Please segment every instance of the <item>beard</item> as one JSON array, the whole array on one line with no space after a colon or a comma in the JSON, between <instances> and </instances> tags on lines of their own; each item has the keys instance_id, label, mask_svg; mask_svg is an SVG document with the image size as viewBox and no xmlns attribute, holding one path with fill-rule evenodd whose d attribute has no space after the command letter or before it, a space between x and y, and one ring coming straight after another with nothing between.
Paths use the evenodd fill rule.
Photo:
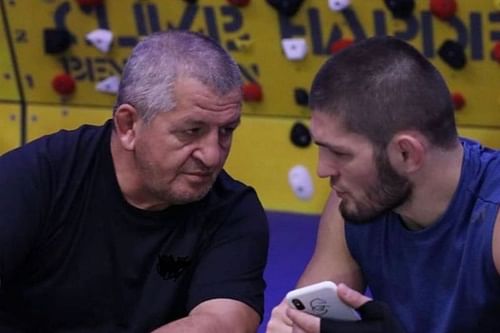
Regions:
<instances>
[{"instance_id":1,"label":"beard","mask_svg":"<svg viewBox=\"0 0 500 333\"><path fill-rule=\"evenodd\" d=\"M215 176L214 179L209 183L205 183L196 188L196 190L189 190L175 184L167 184L155 183L147 184L150 193L156 198L169 206L178 205L182 205L198 201L202 199L207 195L211 188L215 180Z\"/></svg>"},{"instance_id":2,"label":"beard","mask_svg":"<svg viewBox=\"0 0 500 333\"><path fill-rule=\"evenodd\" d=\"M216 179L217 174L214 173L210 180L199 184L195 186L182 179L183 175L178 175L174 181L167 181L163 178L156 177L145 178L145 184L148 191L155 199L170 206L175 205L181 205L186 204L200 200L206 196L212 187Z\"/></svg>"},{"instance_id":3,"label":"beard","mask_svg":"<svg viewBox=\"0 0 500 333\"><path fill-rule=\"evenodd\" d=\"M144 191L149 199L153 202L155 202L164 207L187 204L200 200L206 196L212 187L219 173L218 171L210 171L211 177L206 181L195 184L190 183L189 180L185 179L183 173L198 172L210 172L197 161L191 160L185 165L179 168L171 178L165 176L166 172L156 166L156 164L146 159L142 158L136 153L136 161L143 183Z\"/></svg>"},{"instance_id":4,"label":"beard","mask_svg":"<svg viewBox=\"0 0 500 333\"><path fill-rule=\"evenodd\" d=\"M377 151L375 159L375 163L377 172L377 179L376 183L369 186L366 191L366 202L346 201L342 200L339 207L342 216L348 223L361 224L370 222L376 217L393 210L407 201L411 196L413 190L413 186L409 179L397 173L391 165L387 155L384 151Z\"/></svg>"}]
</instances>

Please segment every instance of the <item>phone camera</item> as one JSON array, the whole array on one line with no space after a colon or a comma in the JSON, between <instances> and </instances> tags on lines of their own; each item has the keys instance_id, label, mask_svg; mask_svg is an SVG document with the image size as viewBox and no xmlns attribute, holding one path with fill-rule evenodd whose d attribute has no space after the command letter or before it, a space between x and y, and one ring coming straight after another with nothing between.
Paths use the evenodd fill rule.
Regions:
<instances>
[{"instance_id":1,"label":"phone camera","mask_svg":"<svg viewBox=\"0 0 500 333\"><path fill-rule=\"evenodd\" d=\"M296 308L296 309L301 310L305 309L305 307L302 302L298 299L292 299L292 302Z\"/></svg>"}]
</instances>

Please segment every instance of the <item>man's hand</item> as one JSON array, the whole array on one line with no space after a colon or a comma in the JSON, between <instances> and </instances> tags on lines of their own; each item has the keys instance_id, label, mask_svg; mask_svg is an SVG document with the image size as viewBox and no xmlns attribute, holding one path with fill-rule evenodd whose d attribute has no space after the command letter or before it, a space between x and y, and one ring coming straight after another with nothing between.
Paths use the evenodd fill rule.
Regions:
<instances>
[{"instance_id":1,"label":"man's hand","mask_svg":"<svg viewBox=\"0 0 500 333\"><path fill-rule=\"evenodd\" d=\"M337 291L341 300L352 307L357 309L361 316L361 321L352 322L323 319L289 308L286 313L287 317L293 322L293 333L390 333L404 333L404 332L397 320L392 317L390 310L385 303L374 301L343 284L339 284Z\"/></svg>"},{"instance_id":2,"label":"man's hand","mask_svg":"<svg viewBox=\"0 0 500 333\"><path fill-rule=\"evenodd\" d=\"M287 310L290 308L284 299L278 306L274 307L272 311L270 320L268 322L267 326L266 333L292 333L292 327L293 323L291 319L287 315Z\"/></svg>"},{"instance_id":3,"label":"man's hand","mask_svg":"<svg viewBox=\"0 0 500 333\"><path fill-rule=\"evenodd\" d=\"M288 317L292 320L293 324L292 333L316 333L320 332L320 318L295 309L289 308L287 312Z\"/></svg>"},{"instance_id":4,"label":"man's hand","mask_svg":"<svg viewBox=\"0 0 500 333\"><path fill-rule=\"evenodd\" d=\"M268 323L266 333L316 333L320 332L320 318L289 307L284 299L280 304L273 309L270 321ZM343 284L339 284L337 291L340 298L346 303L356 308L369 301L369 298L349 288ZM341 294L344 293L345 297Z\"/></svg>"},{"instance_id":5,"label":"man's hand","mask_svg":"<svg viewBox=\"0 0 500 333\"><path fill-rule=\"evenodd\" d=\"M340 283L337 288L337 292L340 299L345 303L355 309L357 309L371 300L370 298L360 293L355 290L350 288L344 284Z\"/></svg>"}]
</instances>

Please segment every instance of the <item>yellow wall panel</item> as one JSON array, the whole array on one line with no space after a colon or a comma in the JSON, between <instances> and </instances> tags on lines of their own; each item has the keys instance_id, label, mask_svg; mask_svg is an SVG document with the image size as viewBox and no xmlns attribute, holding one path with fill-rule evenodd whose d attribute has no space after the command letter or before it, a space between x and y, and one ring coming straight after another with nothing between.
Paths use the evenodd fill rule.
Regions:
<instances>
[{"instance_id":1,"label":"yellow wall panel","mask_svg":"<svg viewBox=\"0 0 500 333\"><path fill-rule=\"evenodd\" d=\"M79 7L76 1L53 0L49 1L24 1L14 0L4 2L21 74L21 79L28 102L59 103L62 99L51 88L51 78L65 70L77 80L77 90L64 102L76 105L112 106L113 96L96 92L94 88L97 82L111 75L119 75L133 45L140 37L155 31L176 28L200 31L217 39L235 58L243 69L245 80L258 82L263 88L264 98L261 103L248 103L246 110L249 114L305 117L307 112L295 103L293 94L295 87L308 89L315 72L328 56L330 43L341 38L359 39L374 35L391 34L407 40L425 54L443 73L452 90L460 92L465 96L467 104L457 118L461 125L500 126L500 80L500 65L490 57L494 42L500 41L500 13L492 1L461 1L456 16L449 22L440 21L429 12L429 1L417 1L414 15L407 21L393 18L382 0L353 1L349 9L342 12L334 12L329 9L326 0L306 0L296 15L290 18L280 18L275 10L264 1L253 1L246 7L234 7L225 0L199 0L195 6L185 1L137 0L106 1L104 7L85 9ZM66 28L71 33L74 42L67 52L53 55L43 53L43 29ZM461 70L452 69L439 58L437 50L446 39L458 40L464 45L469 64ZM303 61L287 61L281 48L281 38L300 37L306 40L309 52ZM85 41L85 35L96 28L109 28L115 35L110 53L102 53ZM249 48L238 48L239 42L248 39Z\"/></svg>"},{"instance_id":2,"label":"yellow wall panel","mask_svg":"<svg viewBox=\"0 0 500 333\"><path fill-rule=\"evenodd\" d=\"M321 211L329 191L329 180L318 178L316 174L317 148L313 144L305 148L300 148L293 145L290 140L290 132L295 121L285 118L273 118L254 116L247 116L242 119L242 123L235 133L232 149L225 168L234 177L241 180L255 188L264 206L268 209L272 210L311 213L317 213ZM302 200L296 197L288 183L288 171L296 165L304 165L308 170L314 183L314 193L310 200Z\"/></svg>"},{"instance_id":3,"label":"yellow wall panel","mask_svg":"<svg viewBox=\"0 0 500 333\"><path fill-rule=\"evenodd\" d=\"M34 105L29 105L27 112L27 141L30 141L43 135L55 132L61 129L74 129L84 124L101 124L111 117L112 113L111 109L107 108L95 108L68 106L56 106Z\"/></svg>"},{"instance_id":4,"label":"yellow wall panel","mask_svg":"<svg viewBox=\"0 0 500 333\"><path fill-rule=\"evenodd\" d=\"M241 180L255 188L264 206L271 210L318 214L322 209L330 190L328 179L322 179L317 176L316 171L318 154L317 147L313 144L306 148L300 148L293 145L289 139L291 129L296 120L288 118L274 118L254 116L245 116L235 134L232 149L225 168L234 177ZM313 181L315 191L310 200L302 200L295 196L288 182L288 171L296 165L303 165L308 169ZM476 140L489 147L500 149L500 129L489 128L477 128L459 127L459 135ZM309 122L303 122L307 127Z\"/></svg>"},{"instance_id":5,"label":"yellow wall panel","mask_svg":"<svg viewBox=\"0 0 500 333\"><path fill-rule=\"evenodd\" d=\"M8 39L8 32L4 29L5 23L2 15L0 15L0 26L2 30L0 33L0 100L5 101L20 101L20 96L17 87L16 79L9 46Z\"/></svg>"},{"instance_id":6,"label":"yellow wall panel","mask_svg":"<svg viewBox=\"0 0 500 333\"><path fill-rule=\"evenodd\" d=\"M85 123L101 124L110 116L115 96L96 92L95 84L108 76L119 74L133 46L142 37L155 31L176 28L199 31L217 39L240 64L245 82L255 82L263 86L263 101L245 103L243 123L236 133L234 144L227 166L231 173L256 188L267 209L319 213L329 190L328 181L317 179L316 172L316 147L298 148L289 143L289 132L296 119L307 121L309 110L294 101L294 89L301 88L308 90L315 73L329 55L329 45L340 38L359 39L375 35L395 35L410 42L433 62L443 74L452 92L461 92L467 101L465 107L456 114L460 134L477 139L488 145L500 148L500 65L490 57L493 45L500 40L500 12L494 5L494 1L460 1L457 14L450 22L444 22L431 15L428 1L417 1L414 15L407 21L395 19L386 8L383 0L354 1L347 11L334 12L329 9L326 0L306 0L293 18L283 18L265 1L251 1L248 7L234 7L225 0L198 0L196 5L189 5L187 1L135 0L105 1L105 6L85 9L72 0L29 1L11 0L2 2L5 13L7 30L0 34L0 99L20 100L6 34L12 39L14 53L27 110L26 125L27 141L63 128L70 129ZM288 170L298 164L306 166L313 178L315 191L311 200L299 200L288 185ZM438 57L437 50L446 39L459 40L465 47L468 65L460 70L452 69ZM64 28L70 32L73 42L67 52L51 55L44 52L43 30L50 28ZM281 48L281 38L300 37L306 39L308 54L302 61L288 61ZM101 52L85 41L85 35L96 28L109 28L114 35L113 45L109 53ZM70 96L62 97L52 90L51 82L54 76L67 71L76 81L76 92ZM19 144L19 130L2 132L2 145L11 147ZM2 122L2 126L9 124L11 130L16 127L10 122ZM238 47L246 39L248 48ZM19 107L14 107L15 115L20 116ZM1 116L10 114L4 107Z\"/></svg>"},{"instance_id":7,"label":"yellow wall panel","mask_svg":"<svg viewBox=\"0 0 500 333\"><path fill-rule=\"evenodd\" d=\"M313 145L305 148L300 148L293 145L289 139L291 129L296 120L288 118L274 118L254 116L244 116L241 125L235 133L232 149L225 168L235 177L253 186L267 210L288 211L306 213L320 213L329 191L328 180L318 178L316 174L317 156L317 147ZM28 109L28 141L32 140L42 135L57 131L62 128L69 129L76 128L85 123L101 124L112 115L109 109L97 109L69 107L65 108L45 106L35 106ZM18 146L20 142L19 109L16 105L9 105L3 104L0 109L1 128L0 152L4 152ZM303 165L308 169L314 184L314 193L310 200L302 200L295 196L288 182L288 171L296 165ZM460 135L475 139L491 147L500 148L499 140L500 130L492 129L464 128L460 126L459 131Z\"/></svg>"},{"instance_id":8,"label":"yellow wall panel","mask_svg":"<svg viewBox=\"0 0 500 333\"><path fill-rule=\"evenodd\" d=\"M15 104L10 104L2 103L0 106L0 155L8 151L17 147L21 144L21 116L20 107Z\"/></svg>"},{"instance_id":9,"label":"yellow wall panel","mask_svg":"<svg viewBox=\"0 0 500 333\"><path fill-rule=\"evenodd\" d=\"M500 149L500 129L492 128L462 127L458 128L459 135L470 138L479 142L486 146L497 149Z\"/></svg>"}]
</instances>

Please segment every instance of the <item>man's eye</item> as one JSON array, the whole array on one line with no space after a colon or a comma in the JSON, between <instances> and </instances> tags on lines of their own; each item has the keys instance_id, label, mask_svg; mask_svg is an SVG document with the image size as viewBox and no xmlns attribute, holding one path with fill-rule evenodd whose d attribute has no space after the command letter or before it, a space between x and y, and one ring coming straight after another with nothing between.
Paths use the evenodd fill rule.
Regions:
<instances>
[{"instance_id":1,"label":"man's eye","mask_svg":"<svg viewBox=\"0 0 500 333\"><path fill-rule=\"evenodd\" d=\"M195 135L199 133L201 129L199 128L192 128L184 130L184 133L188 135Z\"/></svg>"},{"instance_id":2,"label":"man's eye","mask_svg":"<svg viewBox=\"0 0 500 333\"><path fill-rule=\"evenodd\" d=\"M223 127L225 128L221 128L220 131L222 135L230 135L234 132L236 128L234 127Z\"/></svg>"},{"instance_id":3,"label":"man's eye","mask_svg":"<svg viewBox=\"0 0 500 333\"><path fill-rule=\"evenodd\" d=\"M331 154L332 154L338 158L343 158L348 156L348 154L347 153L335 150L330 150Z\"/></svg>"}]
</instances>

